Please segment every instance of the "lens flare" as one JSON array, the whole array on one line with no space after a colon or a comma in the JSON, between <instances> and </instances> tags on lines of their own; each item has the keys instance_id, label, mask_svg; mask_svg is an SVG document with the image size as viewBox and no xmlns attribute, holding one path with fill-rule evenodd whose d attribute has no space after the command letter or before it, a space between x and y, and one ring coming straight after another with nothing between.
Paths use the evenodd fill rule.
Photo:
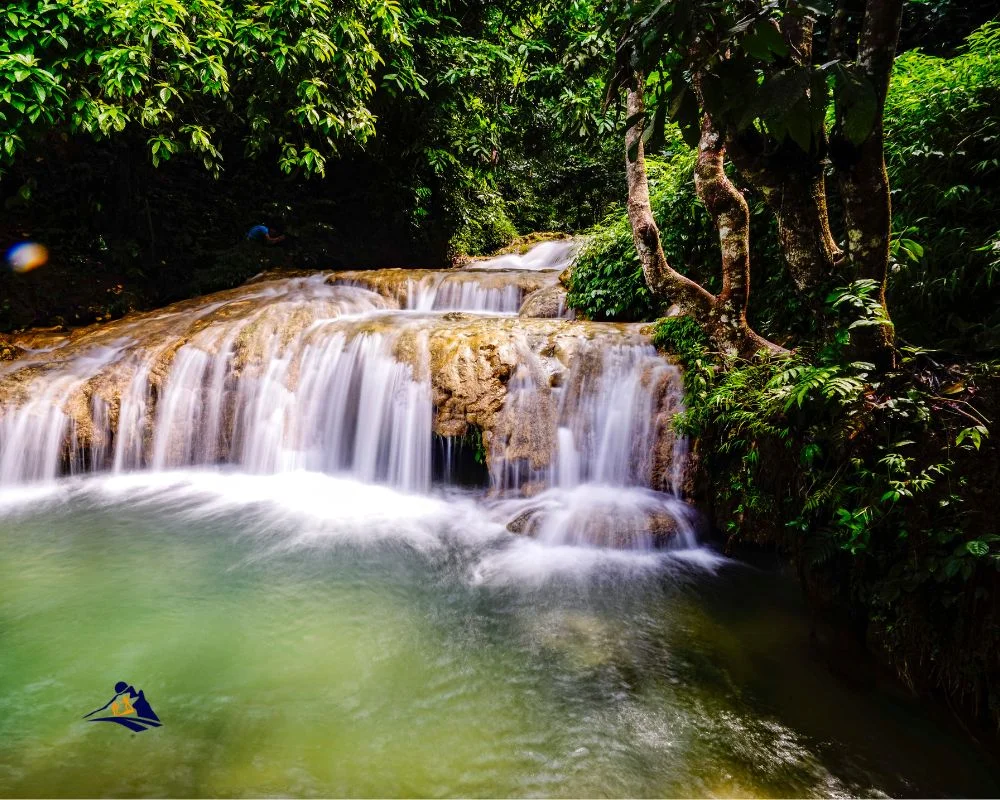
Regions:
<instances>
[{"instance_id":1,"label":"lens flare","mask_svg":"<svg viewBox=\"0 0 1000 800\"><path fill-rule=\"evenodd\" d=\"M44 245L33 242L22 242L10 248L7 253L7 261L13 271L19 273L25 273L44 265L48 259L48 250Z\"/></svg>"}]
</instances>

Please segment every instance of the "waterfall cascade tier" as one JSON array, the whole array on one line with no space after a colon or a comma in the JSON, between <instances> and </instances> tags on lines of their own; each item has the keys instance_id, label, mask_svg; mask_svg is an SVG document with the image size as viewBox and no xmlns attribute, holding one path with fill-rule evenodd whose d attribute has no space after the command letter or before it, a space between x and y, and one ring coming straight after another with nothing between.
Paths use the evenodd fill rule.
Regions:
<instances>
[{"instance_id":1,"label":"waterfall cascade tier","mask_svg":"<svg viewBox=\"0 0 1000 800\"><path fill-rule=\"evenodd\" d=\"M664 533L689 531L678 495L684 443L673 436L670 421L680 402L679 370L657 354L638 326L559 319L517 316L534 294L558 291L558 270L494 268L432 271L386 270L261 279L239 288L67 334L23 336L16 343L26 353L0 368L0 485L52 480L65 473L147 470L229 464L252 474L304 470L342 474L415 492L431 490L436 445L453 458L456 442L472 449L488 469L492 501L511 528L554 540L630 544ZM600 505L616 520L603 534L589 532Z\"/></svg>"},{"instance_id":2,"label":"waterfall cascade tier","mask_svg":"<svg viewBox=\"0 0 1000 800\"><path fill-rule=\"evenodd\" d=\"M367 288L392 300L402 309L425 311L459 311L559 318L572 318L572 311L565 303L565 292L560 285L557 272L520 269L501 271L476 269L454 270L430 270L384 269L384 270L340 272L333 279L336 284ZM539 305L536 300L551 298L552 302L539 313L531 310Z\"/></svg>"}]
</instances>

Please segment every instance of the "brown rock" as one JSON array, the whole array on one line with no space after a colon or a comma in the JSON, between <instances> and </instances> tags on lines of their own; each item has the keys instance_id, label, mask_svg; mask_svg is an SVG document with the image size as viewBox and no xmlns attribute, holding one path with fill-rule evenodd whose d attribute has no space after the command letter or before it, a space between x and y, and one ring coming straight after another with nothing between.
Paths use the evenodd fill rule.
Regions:
<instances>
[{"instance_id":1,"label":"brown rock","mask_svg":"<svg viewBox=\"0 0 1000 800\"><path fill-rule=\"evenodd\" d=\"M519 316L523 317L544 318L571 318L573 312L568 306L566 300L567 291L560 286L549 286L535 291L526 296L519 311Z\"/></svg>"}]
</instances>

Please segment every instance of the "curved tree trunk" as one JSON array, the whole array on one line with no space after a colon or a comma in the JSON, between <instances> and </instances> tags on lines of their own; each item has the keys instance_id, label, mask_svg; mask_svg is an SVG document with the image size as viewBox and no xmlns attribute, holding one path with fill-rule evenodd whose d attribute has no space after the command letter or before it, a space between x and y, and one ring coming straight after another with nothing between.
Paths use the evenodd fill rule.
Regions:
<instances>
[{"instance_id":1,"label":"curved tree trunk","mask_svg":"<svg viewBox=\"0 0 1000 800\"><path fill-rule=\"evenodd\" d=\"M785 353L784 349L762 338L751 329L747 320L747 310L750 286L750 222L749 207L743 194L730 180L725 172L726 149L722 134L715 125L710 114L704 111L695 170L695 185L697 194L711 215L719 233L722 258L722 289L715 301L706 324L712 337L727 351L749 357L762 348L774 353Z\"/></svg>"},{"instance_id":2,"label":"curved tree trunk","mask_svg":"<svg viewBox=\"0 0 1000 800\"><path fill-rule=\"evenodd\" d=\"M670 266L664 253L650 203L642 137L644 129L645 113L643 93L645 81L641 72L635 72L627 88L626 170L628 194L628 215L635 245L648 287L658 300L675 304L681 313L690 315L702 325L715 345L724 352L750 357L762 348L774 353L785 353L784 349L763 339L750 329L745 318L749 286L749 213L746 201L725 175L723 167L725 148L707 113L696 170L696 183L719 231L723 254L723 289L718 298Z\"/></svg>"},{"instance_id":3,"label":"curved tree trunk","mask_svg":"<svg viewBox=\"0 0 1000 800\"><path fill-rule=\"evenodd\" d=\"M746 326L746 311L749 289L750 255L749 207L743 195L726 176L724 168L725 148L720 134L708 113L704 112L695 170L695 189L712 217L718 230L722 255L722 290L717 298L715 312L722 323L742 327Z\"/></svg>"},{"instance_id":4,"label":"curved tree trunk","mask_svg":"<svg viewBox=\"0 0 1000 800\"><path fill-rule=\"evenodd\" d=\"M628 195L627 210L636 249L647 285L655 298L677 304L681 311L701 319L707 316L715 300L714 296L699 285L670 267L663 250L650 202L642 139L645 120L644 91L645 79L642 73L635 72L627 88L627 118L629 122L625 135L626 153L626 172Z\"/></svg>"}]
</instances>

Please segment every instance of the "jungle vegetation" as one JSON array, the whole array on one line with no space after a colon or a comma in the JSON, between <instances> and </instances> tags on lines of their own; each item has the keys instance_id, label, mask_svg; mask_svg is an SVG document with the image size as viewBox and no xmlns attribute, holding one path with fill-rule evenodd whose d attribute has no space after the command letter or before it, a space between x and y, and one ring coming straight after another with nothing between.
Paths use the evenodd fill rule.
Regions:
<instances>
[{"instance_id":1,"label":"jungle vegetation","mask_svg":"<svg viewBox=\"0 0 1000 800\"><path fill-rule=\"evenodd\" d=\"M1000 7L949 0L637 0L487 3L482 0L12 0L0 12L0 245L33 238L50 247L51 264L34 274L0 273L0 329L80 324L237 283L279 260L297 267L434 265L496 249L533 230L564 230L589 237L570 278L569 301L585 317L655 322L655 342L684 363L688 409L676 423L697 440L696 498L732 547L753 544L789 555L818 614L846 633L845 658L876 661L919 692L940 699L975 737L997 740L1000 712L1000 550L994 502L1000 459L992 428L1000 408ZM291 246L273 253L246 247L244 230L259 221L292 234Z\"/></svg>"}]
</instances>

